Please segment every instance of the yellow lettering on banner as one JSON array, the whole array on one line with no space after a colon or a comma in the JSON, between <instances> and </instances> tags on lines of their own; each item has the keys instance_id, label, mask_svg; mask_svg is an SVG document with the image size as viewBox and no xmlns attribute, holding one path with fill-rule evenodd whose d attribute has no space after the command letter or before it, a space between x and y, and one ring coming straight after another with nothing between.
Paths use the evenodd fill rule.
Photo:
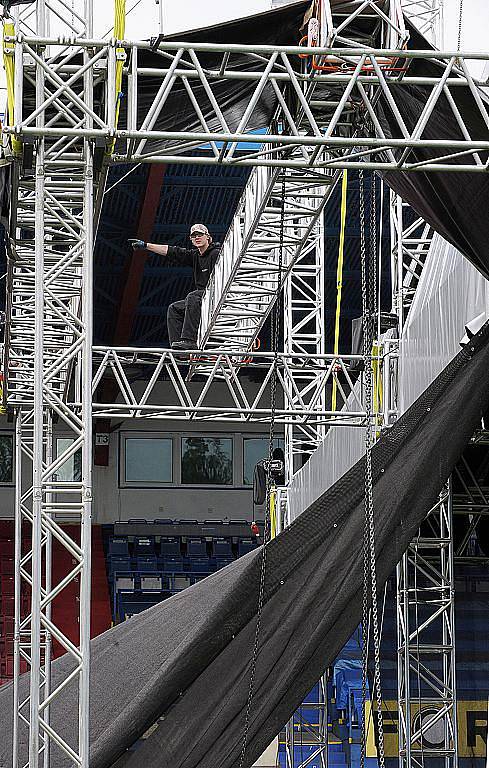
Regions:
<instances>
[{"instance_id":1,"label":"yellow lettering on banner","mask_svg":"<svg viewBox=\"0 0 489 768\"><path fill-rule=\"evenodd\" d=\"M488 723L488 710L486 701L464 700L457 703L458 730L458 745L460 757L474 757L485 758ZM395 758L398 753L398 705L396 700L384 701L382 710L383 716L385 756ZM367 727L367 736L366 753L367 757L378 757L375 742L374 716L376 716L376 706L372 709L372 703L368 700L365 704L365 715ZM412 703L411 708L411 720L413 721L420 708L418 703ZM430 705L431 710L434 705Z\"/></svg>"}]
</instances>

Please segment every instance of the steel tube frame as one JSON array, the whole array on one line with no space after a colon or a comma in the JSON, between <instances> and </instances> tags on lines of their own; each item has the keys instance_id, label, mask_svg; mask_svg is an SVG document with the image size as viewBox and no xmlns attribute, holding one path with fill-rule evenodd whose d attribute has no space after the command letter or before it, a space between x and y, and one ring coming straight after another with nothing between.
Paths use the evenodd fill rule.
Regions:
<instances>
[{"instance_id":1,"label":"steel tube frame","mask_svg":"<svg viewBox=\"0 0 489 768\"><path fill-rule=\"evenodd\" d=\"M455 669L455 621L451 484L448 483L417 537L410 545L397 568L398 686L399 720L399 768L430 765L431 758L437 766L442 759L446 768L452 768L458 764L457 709ZM440 722L443 727L443 739L436 744L429 742L430 729Z\"/></svg>"},{"instance_id":2,"label":"steel tube frame","mask_svg":"<svg viewBox=\"0 0 489 768\"><path fill-rule=\"evenodd\" d=\"M89 768L89 686L91 495L92 284L93 221L94 217L92 148L90 138L40 135L35 139L35 176L33 181L14 164L14 185L17 195L12 210L10 235L15 258L9 265L9 320L7 369L11 389L7 400L16 410L16 561L15 594L13 767L49 768L50 748L55 743L76 767ZM40 130L55 123L58 131L75 125L90 130L93 126L93 56L89 46L78 46L84 60L78 76L72 75L69 88L58 71L75 51L72 46L34 46L35 105L33 115ZM74 644L53 622L52 603L76 578L80 581L79 638ZM78 687L79 705L75 723L68 724L77 737L69 744L62 723L50 723L50 707L67 685ZM53 688L50 668L52 639L56 639L74 659L76 668ZM52 577L52 537L70 553L75 562L69 573L55 584ZM73 444L53 457L52 414L59 416ZM59 18L57 1L38 0L36 10L37 30L42 38L52 13ZM15 112L21 114L24 79L22 43L16 42ZM73 365L76 369L82 406L76 414L65 402ZM81 452L81 478L69 477L60 483L56 476L77 449ZM61 528L63 502L61 494L69 494L69 521L81 524L81 544L76 543L72 533ZM83 0L83 12L76 15L77 32L92 36L92 0ZM24 699L19 683L22 662L30 671L29 695ZM59 111L55 121L46 115L45 102L51 98L53 86L59 93L53 101ZM20 38L26 17L31 25L32 13L16 9L16 25ZM28 552L22 552L21 543L29 533ZM28 608L23 601L27 592Z\"/></svg>"},{"instance_id":3,"label":"steel tube frame","mask_svg":"<svg viewBox=\"0 0 489 768\"><path fill-rule=\"evenodd\" d=\"M469 89L476 109L489 127L483 84L471 76L465 63L469 59L489 60L489 55L462 52L402 51L402 60L407 63L414 59L425 58L439 66L439 77L411 78L408 70L397 75L384 70L386 58L399 56L399 50L372 49L367 46L355 48L313 48L196 44L162 42L158 52L169 64L167 68L140 70L137 63L130 68L130 121L115 130L112 121L106 122L91 111L94 125L58 127L54 125L44 127L32 125L34 112L21 119L18 112L16 125L4 130L19 136L55 136L118 139L126 143L126 151L114 157L114 162L194 162L194 158L179 158L179 154L190 144L211 146L212 155L198 158L199 163L259 165L278 168L313 168L332 169L356 167L410 171L487 172L488 163L480 158L480 152L489 149L489 141L473 141L466 126L462 125L463 138L450 140L442 136L429 140L423 138L423 129L436 107L438 89L446 95L458 125L462 121L450 92L459 86ZM236 144L256 143L256 136L249 134L244 123L234 132L229 131L212 89L218 83L237 78L255 82L242 111L252 117L255 104L270 83L290 85L298 95L311 75L298 69L295 56L299 53L317 56L333 56L353 69L350 73L314 74L314 88L334 86L340 89L338 100L327 114L316 112L314 106L304 108L299 125L292 120L290 135L272 134L260 137L262 149L235 152ZM385 135L379 122L374 120L376 135L356 136L348 99L342 98L354 88L359 107L371 116L375 114L375 102L381 92L392 106L402 138L394 139ZM174 88L186 88L197 128L190 131L160 131L153 128ZM432 86L431 97L420 107L413 130L406 129L397 106L403 99L403 89L416 81ZM156 72L167 83L158 93L139 126L136 122L139 77ZM45 75L58 84L54 92L39 105L38 109L49 109L56 98L70 96L79 107L69 76L60 66L53 75L48 66ZM248 58L250 70L231 71L226 63L232 51ZM205 120L202 107L191 97L192 84L202 87L209 103ZM101 41L79 41L74 43L82 48L93 45L99 55L109 55L110 45ZM18 44L33 57L40 39L19 36ZM210 52L222 57L223 64L211 69L198 57ZM410 149L432 150L431 157L421 163L410 161ZM147 49L149 44L121 41L118 45L130 51ZM282 158L273 156L287 148L301 148L296 158ZM152 139L165 141L165 147L156 151L146 145ZM113 87L114 67L107 69L108 89ZM384 150L405 149L398 158ZM369 63L369 72L362 71L361 60ZM56 45L57 38L45 38L46 44ZM26 74L35 65L26 63ZM322 149L324 153L318 160L317 149ZM218 125L217 130L209 129L209 124ZM451 163L456 157L459 164Z\"/></svg>"},{"instance_id":4,"label":"steel tube frame","mask_svg":"<svg viewBox=\"0 0 489 768\"><path fill-rule=\"evenodd\" d=\"M269 387L275 366L274 354L268 352L238 353L234 351L206 354L206 365L209 369L203 382L189 382L184 377L187 370L185 356L170 350L94 347L93 415L99 417L196 420L223 420L227 422L268 422L271 416ZM293 424L298 428L319 435L324 425L344 426L361 426L374 417L366 413L361 394L350 377L349 364L364 359L357 355L332 355L295 352L277 354L277 398L276 423ZM237 372L245 365L262 369L262 379L251 391L246 391ZM96 402L103 377L108 374L113 377L116 400L111 403ZM326 409L324 402L324 391L334 380L337 384L337 410ZM130 366L147 368L146 383L142 389L129 376ZM396 356L390 352L381 368L386 390L389 386L386 377L393 375ZM221 383L222 390L217 401L213 394L213 384ZM169 390L163 397L158 390L163 377ZM67 406L77 412L82 403L71 401ZM197 354L202 360L202 353L187 352L188 363Z\"/></svg>"}]
</instances>

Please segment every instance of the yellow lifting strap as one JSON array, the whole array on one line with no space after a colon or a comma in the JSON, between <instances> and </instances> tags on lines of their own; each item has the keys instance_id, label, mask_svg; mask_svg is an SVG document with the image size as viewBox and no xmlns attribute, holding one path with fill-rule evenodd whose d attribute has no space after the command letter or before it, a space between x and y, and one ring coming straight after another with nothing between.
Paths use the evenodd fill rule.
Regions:
<instances>
[{"instance_id":1,"label":"yellow lifting strap","mask_svg":"<svg viewBox=\"0 0 489 768\"><path fill-rule=\"evenodd\" d=\"M336 283L337 287L336 314L335 317L334 343L333 354L338 356L339 348L339 341L342 293L343 277L344 250L346 223L347 201L348 175L346 168L343 172L342 183L341 208L340 217L340 232L338 258ZM337 389L337 383L336 378L333 378L332 395L332 411L336 411Z\"/></svg>"},{"instance_id":2,"label":"yellow lifting strap","mask_svg":"<svg viewBox=\"0 0 489 768\"><path fill-rule=\"evenodd\" d=\"M272 487L270 491L270 532L271 539L275 538L277 534L277 526L276 503L276 497L277 493L275 487Z\"/></svg>"},{"instance_id":3,"label":"yellow lifting strap","mask_svg":"<svg viewBox=\"0 0 489 768\"><path fill-rule=\"evenodd\" d=\"M7 89L7 122L8 126L14 126L15 82L15 61L14 57L15 49L15 43L5 41L5 37L15 37L15 28L13 22L4 22L3 27L3 53L4 65L6 73ZM16 154L22 153L22 141L12 135L11 140L12 151Z\"/></svg>"},{"instance_id":4,"label":"yellow lifting strap","mask_svg":"<svg viewBox=\"0 0 489 768\"><path fill-rule=\"evenodd\" d=\"M382 412L383 402L382 361L380 356L382 352L382 346L378 344L374 344L372 347L372 363L373 385L373 408L376 426L380 424L379 414ZM380 436L378 432L376 436Z\"/></svg>"},{"instance_id":5,"label":"yellow lifting strap","mask_svg":"<svg viewBox=\"0 0 489 768\"><path fill-rule=\"evenodd\" d=\"M115 79L116 101L115 126L117 127L120 109L123 70L125 59L125 52L124 48L118 47L116 50L116 68ZM114 24L114 38L119 41L124 39L125 34L126 12L126 0L114 0L114 13L115 17ZM110 143L107 149L107 154L110 155L113 153L115 145L115 138Z\"/></svg>"}]
</instances>

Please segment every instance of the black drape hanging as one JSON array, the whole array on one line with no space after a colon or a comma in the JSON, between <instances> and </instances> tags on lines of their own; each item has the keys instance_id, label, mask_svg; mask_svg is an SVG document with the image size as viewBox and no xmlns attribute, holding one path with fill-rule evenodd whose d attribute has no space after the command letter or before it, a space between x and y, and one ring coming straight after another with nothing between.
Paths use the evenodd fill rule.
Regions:
<instances>
[{"instance_id":1,"label":"black drape hanging","mask_svg":"<svg viewBox=\"0 0 489 768\"><path fill-rule=\"evenodd\" d=\"M102 635L92 642L91 693L91 768L107 768L161 716L165 717L129 760L128 768L236 768L241 748L258 596L262 552L260 548L192 587ZM363 577L362 550L364 466L361 460L268 546L264 604L246 763L250 767L334 658L360 620ZM378 575L381 585L394 568L449 475L488 404L489 328L485 326L391 429L383 435L373 449L374 496ZM8 765L12 735L12 685L0 689L0 765ZM70 738L75 738L70 729L77 707L76 689L67 689L51 710L51 722ZM73 665L65 656L53 663L53 684L65 677ZM52 768L68 767L71 763L53 746ZM26 696L29 677L21 679L21 697ZM27 761L25 733L21 748L22 760Z\"/></svg>"}]
</instances>

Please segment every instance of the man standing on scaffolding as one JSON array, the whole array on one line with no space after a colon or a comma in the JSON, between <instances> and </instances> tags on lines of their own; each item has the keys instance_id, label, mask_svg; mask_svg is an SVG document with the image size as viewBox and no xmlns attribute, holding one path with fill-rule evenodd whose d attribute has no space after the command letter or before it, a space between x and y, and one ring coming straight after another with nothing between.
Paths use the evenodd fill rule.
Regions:
<instances>
[{"instance_id":1,"label":"man standing on scaffolding","mask_svg":"<svg viewBox=\"0 0 489 768\"><path fill-rule=\"evenodd\" d=\"M198 328L200 323L202 296L219 254L220 247L219 243L214 243L207 227L202 224L193 224L190 230L190 239L193 247L187 248L164 244L147 243L138 239L132 239L128 241L133 249L144 249L165 257L165 265L172 266L192 266L193 272L194 289L183 299L172 303L168 308L167 319L169 341L172 349L181 350L196 349Z\"/></svg>"}]
</instances>

